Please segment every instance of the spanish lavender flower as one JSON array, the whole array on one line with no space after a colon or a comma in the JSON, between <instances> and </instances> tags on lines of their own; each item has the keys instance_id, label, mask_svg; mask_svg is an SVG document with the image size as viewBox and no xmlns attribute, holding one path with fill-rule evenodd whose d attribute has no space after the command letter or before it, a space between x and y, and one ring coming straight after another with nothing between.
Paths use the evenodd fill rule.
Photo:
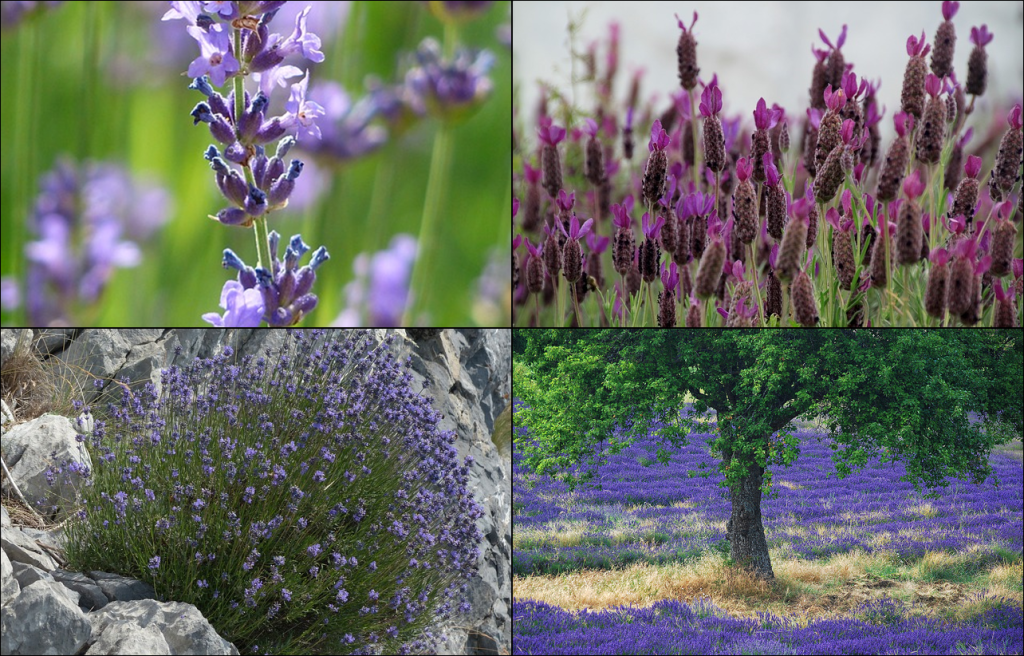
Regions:
<instances>
[{"instance_id":1,"label":"spanish lavender flower","mask_svg":"<svg viewBox=\"0 0 1024 656\"><path fill-rule=\"evenodd\" d=\"M1017 311L1015 306L1016 294L1010 289L1004 290L1001 280L997 279L992 283L996 298L996 307L993 316L993 327L998 328L1014 328L1018 325L1016 321Z\"/></svg>"},{"instance_id":2,"label":"spanish lavender flower","mask_svg":"<svg viewBox=\"0 0 1024 656\"><path fill-rule=\"evenodd\" d=\"M921 209L916 200L924 193L925 183L920 177L919 171L916 171L904 181L903 188L907 199L894 201L900 205L897 211L896 246L898 264L913 264L919 261L921 256L923 236L923 231Z\"/></svg>"},{"instance_id":3,"label":"spanish lavender flower","mask_svg":"<svg viewBox=\"0 0 1024 656\"><path fill-rule=\"evenodd\" d=\"M642 218L642 229L646 238L638 250L639 256L639 270L645 281L649 283L657 278L660 268L660 257L661 253L658 239L660 231L665 221L664 217L657 217L657 220L650 220L649 214L645 213Z\"/></svg>"},{"instance_id":4,"label":"spanish lavender flower","mask_svg":"<svg viewBox=\"0 0 1024 656\"><path fill-rule=\"evenodd\" d=\"M654 205L661 197L664 190L666 173L668 162L665 150L669 143L669 136L662 127L660 120L655 120L652 127L649 145L650 156L645 171L643 179L643 199L649 205Z\"/></svg>"},{"instance_id":5,"label":"spanish lavender flower","mask_svg":"<svg viewBox=\"0 0 1024 656\"><path fill-rule=\"evenodd\" d=\"M970 55L968 63L968 75L965 87L966 93L976 96L984 95L987 85L987 54L984 48L993 40L994 35L988 32L987 25L979 27L972 27L970 40L975 46Z\"/></svg>"},{"instance_id":6,"label":"spanish lavender flower","mask_svg":"<svg viewBox=\"0 0 1024 656\"><path fill-rule=\"evenodd\" d=\"M726 254L723 225L714 212L708 220L708 245L700 261L694 285L694 293L701 299L709 298L716 290L721 277Z\"/></svg>"},{"instance_id":7,"label":"spanish lavender flower","mask_svg":"<svg viewBox=\"0 0 1024 656\"><path fill-rule=\"evenodd\" d=\"M978 176L981 170L982 162L981 158L973 155L968 157L968 161L964 167L967 177L960 181L957 187L952 208L948 217L963 216L967 223L969 229L972 224L978 199L979 189Z\"/></svg>"},{"instance_id":8,"label":"spanish lavender flower","mask_svg":"<svg viewBox=\"0 0 1024 656\"><path fill-rule=\"evenodd\" d=\"M1019 174L1022 151L1024 151L1024 137L1022 137L1022 125L1024 121L1022 117L1022 106L1018 103L1008 115L1007 120L1009 127L1002 139L990 181L990 189L995 188L999 190L991 196L997 201L1003 198L1005 193L1009 193L1019 178Z\"/></svg>"},{"instance_id":9,"label":"spanish lavender flower","mask_svg":"<svg viewBox=\"0 0 1024 656\"><path fill-rule=\"evenodd\" d=\"M363 253L356 257L353 266L356 279L345 287L347 307L331 325L340 327L359 327L364 326L383 327L400 325L402 314L409 304L409 282L418 248L416 239L410 235L400 234L392 238L388 248L372 255Z\"/></svg>"},{"instance_id":10,"label":"spanish lavender flower","mask_svg":"<svg viewBox=\"0 0 1024 656\"><path fill-rule=\"evenodd\" d=\"M824 96L828 110L821 120L816 144L815 157L815 163L816 175L820 175L826 159L836 147L840 145L843 120L840 113L847 100L845 90L840 87L833 93L831 85L824 91Z\"/></svg>"},{"instance_id":11,"label":"spanish lavender flower","mask_svg":"<svg viewBox=\"0 0 1024 656\"><path fill-rule=\"evenodd\" d=\"M973 137L973 128L969 128L960 138L955 141L944 174L944 187L950 191L955 191L958 187L962 179L962 173L964 166L964 162L963 158L965 145Z\"/></svg>"},{"instance_id":12,"label":"spanish lavender flower","mask_svg":"<svg viewBox=\"0 0 1024 656\"><path fill-rule=\"evenodd\" d=\"M458 50L451 62L443 59L439 43L430 37L421 43L416 53L418 65L407 73L406 80L408 86L423 97L429 111L444 121L457 122L467 119L477 110L490 95L493 85L487 76L495 61L494 55L486 50L479 51L464 49Z\"/></svg>"},{"instance_id":13,"label":"spanish lavender flower","mask_svg":"<svg viewBox=\"0 0 1024 656\"><path fill-rule=\"evenodd\" d=\"M542 123L538 131L538 135L542 143L541 157L544 180L543 184L549 195L553 200L557 197L559 191L562 187L562 175L560 161L556 145L565 138L566 133L565 129L549 123Z\"/></svg>"},{"instance_id":14,"label":"spanish lavender flower","mask_svg":"<svg viewBox=\"0 0 1024 656\"><path fill-rule=\"evenodd\" d=\"M626 122L623 131L623 153L626 160L632 160L634 150L633 129L633 115L634 111L631 106L627 111Z\"/></svg>"},{"instance_id":15,"label":"spanish lavender flower","mask_svg":"<svg viewBox=\"0 0 1024 656\"><path fill-rule=\"evenodd\" d=\"M830 208L826 214L826 220L833 228L833 241L832 246L833 262L836 268L837 276L843 289L849 289L853 281L855 266L851 233L854 223L852 219L841 217L835 208Z\"/></svg>"},{"instance_id":16,"label":"spanish lavender flower","mask_svg":"<svg viewBox=\"0 0 1024 656\"><path fill-rule=\"evenodd\" d=\"M885 288L888 284L885 254L886 249L884 243L875 243L872 252L870 264L871 278L871 286ZM895 224L889 220L897 207L890 205L889 210L890 217L886 217L883 211L879 213L878 237L889 241L889 270L892 271L895 267L895 257L896 253L893 244L895 229ZM888 233L883 233L882 230L888 230Z\"/></svg>"},{"instance_id":17,"label":"spanish lavender flower","mask_svg":"<svg viewBox=\"0 0 1024 656\"><path fill-rule=\"evenodd\" d=\"M951 314L958 315L968 312L973 301L973 286L975 281L974 262L977 246L976 238L968 238L960 241L955 248L949 276L947 306Z\"/></svg>"},{"instance_id":18,"label":"spanish lavender flower","mask_svg":"<svg viewBox=\"0 0 1024 656\"><path fill-rule=\"evenodd\" d=\"M632 223L628 213L632 207L632 196L626 198L625 205L612 205L611 210L614 217L613 222L617 229L614 239L613 254L613 263L617 272L624 276L631 269L635 247L635 240L632 230Z\"/></svg>"},{"instance_id":19,"label":"spanish lavender flower","mask_svg":"<svg viewBox=\"0 0 1024 656\"><path fill-rule=\"evenodd\" d=\"M136 241L145 241L161 227L169 212L169 199L164 189L134 181L126 171L113 164L91 163L80 167L67 160L61 160L53 171L42 177L41 191L28 227L39 239L25 244L25 254L28 261L25 300L28 321L31 325L46 326L56 322L73 322L77 305L92 305L98 301L116 268L133 268L142 262L142 255Z\"/></svg>"},{"instance_id":20,"label":"spanish lavender flower","mask_svg":"<svg viewBox=\"0 0 1024 656\"><path fill-rule=\"evenodd\" d=\"M842 126L840 135L841 143L834 147L817 173L814 184L815 198L819 204L829 203L834 197L845 178L845 174L849 167L846 159L852 149L854 125L852 120L847 119Z\"/></svg>"},{"instance_id":21,"label":"spanish lavender flower","mask_svg":"<svg viewBox=\"0 0 1024 656\"><path fill-rule=\"evenodd\" d=\"M752 138L750 161L754 164L753 176L754 182L763 183L765 179L762 157L770 150L769 130L773 129L780 121L783 113L781 109L769 110L763 98L758 101L757 106L753 113L755 121L755 131Z\"/></svg>"},{"instance_id":22,"label":"spanish lavender flower","mask_svg":"<svg viewBox=\"0 0 1024 656\"><path fill-rule=\"evenodd\" d=\"M1012 209L1012 204L1008 201L999 205L995 219L995 227L991 245L991 266L990 270L993 276L1005 276L1010 274L1012 265L1013 254L1017 231L1015 225L1009 219Z\"/></svg>"},{"instance_id":23,"label":"spanish lavender flower","mask_svg":"<svg viewBox=\"0 0 1024 656\"><path fill-rule=\"evenodd\" d=\"M677 272L677 266L674 262L668 267L662 264L661 278L665 289L659 293L659 307L658 326L664 328L672 328L676 326L676 315L675 308L676 290L679 280Z\"/></svg>"},{"instance_id":24,"label":"spanish lavender flower","mask_svg":"<svg viewBox=\"0 0 1024 656\"><path fill-rule=\"evenodd\" d=\"M270 270L261 266L254 268L248 266L228 248L224 252L224 267L238 270L238 281L245 290L258 289L264 300L264 319L270 327L284 327L293 326L316 307L318 300L316 295L311 293L316 277L315 271L330 258L323 245L312 254L310 264L298 268L298 260L311 250L302 240L300 235L294 235L287 246L284 262L278 258L280 237L275 230L268 235L272 260Z\"/></svg>"},{"instance_id":25,"label":"spanish lavender flower","mask_svg":"<svg viewBox=\"0 0 1024 656\"><path fill-rule=\"evenodd\" d=\"M766 153L763 158L766 180L764 188L768 235L777 240L781 240L786 223L788 219L786 208L786 200L785 191L781 182L781 177L773 162L771 153Z\"/></svg>"},{"instance_id":26,"label":"spanish lavender flower","mask_svg":"<svg viewBox=\"0 0 1024 656\"><path fill-rule=\"evenodd\" d=\"M913 129L914 117L901 111L894 116L894 123L897 134L897 138L889 148L878 182L877 199L881 201L890 201L896 198L901 183L909 160L909 144L906 136Z\"/></svg>"},{"instance_id":27,"label":"spanish lavender flower","mask_svg":"<svg viewBox=\"0 0 1024 656\"><path fill-rule=\"evenodd\" d=\"M794 280L790 290L794 319L801 325L805 327L814 327L820 320L812 283L806 271L801 270Z\"/></svg>"},{"instance_id":28,"label":"spanish lavender flower","mask_svg":"<svg viewBox=\"0 0 1024 656\"><path fill-rule=\"evenodd\" d=\"M955 29L951 21L958 11L960 3L946 0L942 4L942 13L945 21L940 24L933 41L934 49L932 54L931 65L932 72L939 78L949 76L952 72L952 67L956 37Z\"/></svg>"},{"instance_id":29,"label":"spanish lavender flower","mask_svg":"<svg viewBox=\"0 0 1024 656\"><path fill-rule=\"evenodd\" d=\"M737 236L742 243L749 244L753 242L757 231L757 222L756 193L750 180L753 168L752 164L745 158L741 158L737 163L736 170L739 183L734 193L733 200L733 210L736 223Z\"/></svg>"},{"instance_id":30,"label":"spanish lavender flower","mask_svg":"<svg viewBox=\"0 0 1024 656\"><path fill-rule=\"evenodd\" d=\"M586 236L590 231L593 225L593 219L589 219L580 226L578 218L573 214L568 232L562 223L558 221L558 226L567 239L564 248L564 276L569 283L574 283L582 276L583 257L578 240Z\"/></svg>"},{"instance_id":31,"label":"spanish lavender flower","mask_svg":"<svg viewBox=\"0 0 1024 656\"><path fill-rule=\"evenodd\" d=\"M527 274L526 277L528 291L535 294L539 294L543 290L544 282L544 271L542 257L543 246L534 247L527 238L525 241L529 256L525 266Z\"/></svg>"},{"instance_id":32,"label":"spanish lavender flower","mask_svg":"<svg viewBox=\"0 0 1024 656\"><path fill-rule=\"evenodd\" d=\"M925 59L931 47L926 43L923 31L920 40L912 34L908 39L906 49L911 58L906 68L902 92L902 111L913 116L919 120L923 115L925 99L925 81L928 69Z\"/></svg>"},{"instance_id":33,"label":"spanish lavender flower","mask_svg":"<svg viewBox=\"0 0 1024 656\"><path fill-rule=\"evenodd\" d=\"M931 164L938 163L940 158L945 135L946 115L946 109L945 104L939 97L942 85L941 81L933 74L928 74L925 86L929 99L920 126L920 130L916 137L917 153L918 160Z\"/></svg>"},{"instance_id":34,"label":"spanish lavender flower","mask_svg":"<svg viewBox=\"0 0 1024 656\"><path fill-rule=\"evenodd\" d=\"M826 65L825 86L830 85L836 88L840 88L843 75L846 71L845 59L841 51L847 37L847 30L848 26L844 24L841 32L834 46L826 35L823 30L819 29L819 35L823 42L828 46L830 51Z\"/></svg>"},{"instance_id":35,"label":"spanish lavender flower","mask_svg":"<svg viewBox=\"0 0 1024 656\"><path fill-rule=\"evenodd\" d=\"M677 47L678 70L681 86L691 92L696 87L700 70L697 66L696 49L697 43L693 34L693 28L698 18L696 10L688 30L683 21L676 15L678 26L682 30Z\"/></svg>"},{"instance_id":36,"label":"spanish lavender flower","mask_svg":"<svg viewBox=\"0 0 1024 656\"><path fill-rule=\"evenodd\" d=\"M704 143L706 167L712 171L721 172L725 166L725 141L721 122L718 115L722 108L722 94L720 89L712 82L703 90L699 107L701 114L705 117L704 126Z\"/></svg>"}]
</instances>

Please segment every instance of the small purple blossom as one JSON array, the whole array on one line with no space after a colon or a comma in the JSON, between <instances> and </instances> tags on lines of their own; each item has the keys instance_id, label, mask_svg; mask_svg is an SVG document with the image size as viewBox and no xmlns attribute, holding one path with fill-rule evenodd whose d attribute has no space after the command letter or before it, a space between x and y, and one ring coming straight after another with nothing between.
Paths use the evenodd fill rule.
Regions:
<instances>
[{"instance_id":1,"label":"small purple blossom","mask_svg":"<svg viewBox=\"0 0 1024 656\"><path fill-rule=\"evenodd\" d=\"M209 75L212 82L217 86L223 86L227 78L232 76L240 71L240 64L231 51L231 38L226 26L219 24L214 24L208 31L196 26L189 26L186 31L199 42L202 54L191 63L188 70L188 75L192 78L198 78L204 75Z\"/></svg>"},{"instance_id":2,"label":"small purple blossom","mask_svg":"<svg viewBox=\"0 0 1024 656\"><path fill-rule=\"evenodd\" d=\"M219 306L227 312L222 316L216 313L208 313L203 315L202 319L216 327L258 327L262 320L265 310L263 295L256 289L246 289L237 280L227 280L224 285Z\"/></svg>"},{"instance_id":3,"label":"small purple blossom","mask_svg":"<svg viewBox=\"0 0 1024 656\"><path fill-rule=\"evenodd\" d=\"M301 81L292 85L290 98L286 105L287 113L282 123L286 130L295 125L297 132L297 136L300 142L305 138L319 140L321 136L321 130L315 121L326 114L323 107L314 101L307 101L306 96L309 79L308 70Z\"/></svg>"},{"instance_id":4,"label":"small purple blossom","mask_svg":"<svg viewBox=\"0 0 1024 656\"><path fill-rule=\"evenodd\" d=\"M155 556L150 559L148 567L152 570L158 569L160 564L160 556Z\"/></svg>"}]
</instances>

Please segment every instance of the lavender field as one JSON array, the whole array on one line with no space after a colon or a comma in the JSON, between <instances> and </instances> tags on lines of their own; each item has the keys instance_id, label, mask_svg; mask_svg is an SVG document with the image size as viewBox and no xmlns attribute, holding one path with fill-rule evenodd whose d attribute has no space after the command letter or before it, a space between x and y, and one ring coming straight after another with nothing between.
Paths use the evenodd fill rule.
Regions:
<instances>
[{"instance_id":1,"label":"lavender field","mask_svg":"<svg viewBox=\"0 0 1024 656\"><path fill-rule=\"evenodd\" d=\"M903 465L870 460L862 472L836 480L829 441L809 422L798 431L802 454L791 468L776 468L773 494L763 500L765 531L777 580L766 584L729 565L725 526L731 506L707 444L712 434L692 434L689 445L673 452L668 467L655 463L655 441L641 441L608 459L594 480L600 487L581 487L570 493L563 482L528 472L514 453L514 654L661 654L898 653L957 654L1022 653L1024 578L1022 567L1022 472L1019 442L991 455L995 475L979 485L956 480L932 499L901 480Z\"/></svg>"}]
</instances>

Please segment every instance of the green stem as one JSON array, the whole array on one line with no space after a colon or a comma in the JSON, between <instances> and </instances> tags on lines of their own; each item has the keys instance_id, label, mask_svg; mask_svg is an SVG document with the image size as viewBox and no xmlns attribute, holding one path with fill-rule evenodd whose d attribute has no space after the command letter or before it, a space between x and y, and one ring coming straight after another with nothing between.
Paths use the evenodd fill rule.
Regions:
<instances>
[{"instance_id":1,"label":"green stem","mask_svg":"<svg viewBox=\"0 0 1024 656\"><path fill-rule=\"evenodd\" d=\"M754 285L754 289L757 301L758 316L761 323L761 327L766 327L764 311L757 280L757 270L753 242L747 246L750 256L750 264L752 272L752 277Z\"/></svg>"},{"instance_id":2,"label":"green stem","mask_svg":"<svg viewBox=\"0 0 1024 656\"><path fill-rule=\"evenodd\" d=\"M271 271L272 256L269 251L269 237L266 216L256 217L254 224L254 229L257 251L257 266ZM235 119L236 129L245 110L244 97L244 79L241 71L233 80L233 86L235 97ZM241 43L241 29L234 28L234 49L237 56L241 57L242 50ZM246 180L250 188L255 186L254 176L249 165L244 163L243 168ZM240 61L244 67L248 63Z\"/></svg>"},{"instance_id":3,"label":"green stem","mask_svg":"<svg viewBox=\"0 0 1024 656\"><path fill-rule=\"evenodd\" d=\"M447 184L449 163L452 146L452 138L450 128L442 123L438 130L435 141L421 227L418 242L418 254L411 281L411 300L402 324L410 327L416 325L413 320L426 306L427 290L437 284L434 279L433 262L437 249L438 224L443 192Z\"/></svg>"}]
</instances>

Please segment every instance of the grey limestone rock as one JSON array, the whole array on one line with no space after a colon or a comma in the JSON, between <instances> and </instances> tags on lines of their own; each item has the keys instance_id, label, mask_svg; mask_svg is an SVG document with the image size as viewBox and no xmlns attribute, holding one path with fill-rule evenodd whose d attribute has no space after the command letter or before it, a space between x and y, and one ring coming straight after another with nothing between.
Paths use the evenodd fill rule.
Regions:
<instances>
[{"instance_id":1,"label":"grey limestone rock","mask_svg":"<svg viewBox=\"0 0 1024 656\"><path fill-rule=\"evenodd\" d=\"M48 414L13 427L4 434L0 446L6 463L19 488L29 502L34 503L41 499L45 500L47 506L57 506L56 518L61 521L65 515L66 501L75 499L78 486L83 480L72 473L67 480L62 476L55 477L51 486L46 475L47 470L64 462L92 468L90 453L75 439L78 434L69 418ZM49 510L36 508L44 516L49 514Z\"/></svg>"}]
</instances>

